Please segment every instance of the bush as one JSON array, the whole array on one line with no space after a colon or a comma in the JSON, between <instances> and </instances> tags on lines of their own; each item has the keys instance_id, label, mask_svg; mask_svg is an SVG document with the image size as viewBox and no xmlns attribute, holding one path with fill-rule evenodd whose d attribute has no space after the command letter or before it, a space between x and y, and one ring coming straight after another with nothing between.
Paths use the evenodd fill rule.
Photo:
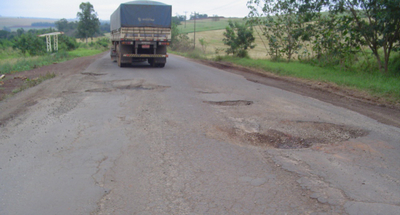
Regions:
<instances>
[{"instance_id":1,"label":"bush","mask_svg":"<svg viewBox=\"0 0 400 215\"><path fill-rule=\"evenodd\" d=\"M65 35L59 37L59 50L61 50L70 51L75 49L79 47L79 45L76 41L75 38L70 37Z\"/></svg>"},{"instance_id":2,"label":"bush","mask_svg":"<svg viewBox=\"0 0 400 215\"><path fill-rule=\"evenodd\" d=\"M176 51L187 52L192 50L193 48L194 41L190 39L187 35L188 34L179 34L176 38L174 43L171 44L171 49Z\"/></svg>"}]
</instances>

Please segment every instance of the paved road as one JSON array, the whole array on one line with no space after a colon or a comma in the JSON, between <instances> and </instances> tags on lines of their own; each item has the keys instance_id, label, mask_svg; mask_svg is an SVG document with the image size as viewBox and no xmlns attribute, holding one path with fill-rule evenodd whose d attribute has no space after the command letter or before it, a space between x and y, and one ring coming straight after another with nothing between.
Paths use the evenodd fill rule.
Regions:
<instances>
[{"instance_id":1,"label":"paved road","mask_svg":"<svg viewBox=\"0 0 400 215\"><path fill-rule=\"evenodd\" d=\"M400 129L382 124L360 114L307 97L248 81L243 77L186 60L181 57L171 56L165 68L150 68L145 64L129 68L119 68L105 55L80 73L64 74L0 103L0 110L7 111L16 102L25 103L29 108L12 118L0 130L0 214L240 214L397 214L400 209Z\"/></svg>"}]
</instances>

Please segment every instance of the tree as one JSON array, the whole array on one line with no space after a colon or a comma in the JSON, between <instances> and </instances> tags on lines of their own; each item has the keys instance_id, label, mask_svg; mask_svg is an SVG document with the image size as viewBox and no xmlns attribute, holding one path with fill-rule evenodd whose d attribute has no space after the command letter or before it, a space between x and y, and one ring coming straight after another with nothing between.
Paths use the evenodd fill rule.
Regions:
<instances>
[{"instance_id":1,"label":"tree","mask_svg":"<svg viewBox=\"0 0 400 215\"><path fill-rule=\"evenodd\" d=\"M59 32L60 31L64 32L68 31L68 21L64 18L62 19L61 19L55 22L55 25Z\"/></svg>"},{"instance_id":2,"label":"tree","mask_svg":"<svg viewBox=\"0 0 400 215\"><path fill-rule=\"evenodd\" d=\"M24 33L19 36L14 44L14 48L18 48L24 55L28 53L32 56L44 54L46 52L45 47L46 47L43 38L37 37L36 35L29 33Z\"/></svg>"},{"instance_id":3,"label":"tree","mask_svg":"<svg viewBox=\"0 0 400 215\"><path fill-rule=\"evenodd\" d=\"M225 45L229 46L229 47L226 51L227 55L231 53L239 57L247 57L248 55L247 49L252 49L256 46L251 43L254 43L255 39L253 35L253 29L247 25L245 24L241 24L237 22L233 23L232 21L229 21L229 26L226 27L226 31L222 34L226 37L223 40L223 41Z\"/></svg>"},{"instance_id":4,"label":"tree","mask_svg":"<svg viewBox=\"0 0 400 215\"><path fill-rule=\"evenodd\" d=\"M400 41L400 0L332 0L331 11L334 13L341 13L348 22L349 23L346 27L346 30L351 31L355 31L360 34L373 53L377 61L380 70L386 73L388 69L390 55L394 48ZM383 62L382 61L379 52L382 48L384 57Z\"/></svg>"},{"instance_id":5,"label":"tree","mask_svg":"<svg viewBox=\"0 0 400 215\"><path fill-rule=\"evenodd\" d=\"M79 7L81 11L77 13L78 19L79 17L78 28L78 35L86 39L86 44L88 41L88 37L93 37L94 33L99 33L99 29L100 23L98 17L97 19L97 14L94 9L93 5L88 2L84 3L81 3Z\"/></svg>"},{"instance_id":6,"label":"tree","mask_svg":"<svg viewBox=\"0 0 400 215\"><path fill-rule=\"evenodd\" d=\"M248 17L248 23L258 27L266 38L270 48L266 48L268 53L272 59L278 59L281 55L281 53L285 54L289 62L293 56L302 46L301 39L305 39L308 37L305 23L311 21L316 13L315 11L321 9L320 4L315 5L314 2L318 2L320 1L306 0L251 0L247 3L250 10Z\"/></svg>"}]
</instances>

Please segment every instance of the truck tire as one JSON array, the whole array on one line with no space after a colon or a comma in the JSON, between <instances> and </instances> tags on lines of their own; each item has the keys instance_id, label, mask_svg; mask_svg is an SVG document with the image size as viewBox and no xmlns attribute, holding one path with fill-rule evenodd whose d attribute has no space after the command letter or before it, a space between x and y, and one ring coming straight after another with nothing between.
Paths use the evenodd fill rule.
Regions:
<instances>
[{"instance_id":1,"label":"truck tire","mask_svg":"<svg viewBox=\"0 0 400 215\"><path fill-rule=\"evenodd\" d=\"M165 63L161 63L157 64L157 67L164 68L165 67Z\"/></svg>"},{"instance_id":2,"label":"truck tire","mask_svg":"<svg viewBox=\"0 0 400 215\"><path fill-rule=\"evenodd\" d=\"M150 58L149 60L148 58L148 63L149 63L151 67L156 67L156 65L154 61L154 59Z\"/></svg>"},{"instance_id":3,"label":"truck tire","mask_svg":"<svg viewBox=\"0 0 400 215\"><path fill-rule=\"evenodd\" d=\"M120 51L120 48L118 44L117 46L117 62L119 67L124 67L124 65L122 62L121 64L122 58Z\"/></svg>"}]
</instances>

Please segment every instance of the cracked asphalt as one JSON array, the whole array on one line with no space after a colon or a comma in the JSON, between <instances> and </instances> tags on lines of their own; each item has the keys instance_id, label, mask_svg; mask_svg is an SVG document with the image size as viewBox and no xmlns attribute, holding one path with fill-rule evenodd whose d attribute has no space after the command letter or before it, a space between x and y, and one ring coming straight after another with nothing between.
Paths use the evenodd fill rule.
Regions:
<instances>
[{"instance_id":1,"label":"cracked asphalt","mask_svg":"<svg viewBox=\"0 0 400 215\"><path fill-rule=\"evenodd\" d=\"M202 65L174 55L170 56L165 68L152 68L142 64L126 68L119 68L105 54L86 68L72 70L0 102L0 214L99 214L308 214L348 214L353 215L398 214L400 210L400 128L382 124L361 114L308 97L250 81L239 75Z\"/></svg>"}]
</instances>

